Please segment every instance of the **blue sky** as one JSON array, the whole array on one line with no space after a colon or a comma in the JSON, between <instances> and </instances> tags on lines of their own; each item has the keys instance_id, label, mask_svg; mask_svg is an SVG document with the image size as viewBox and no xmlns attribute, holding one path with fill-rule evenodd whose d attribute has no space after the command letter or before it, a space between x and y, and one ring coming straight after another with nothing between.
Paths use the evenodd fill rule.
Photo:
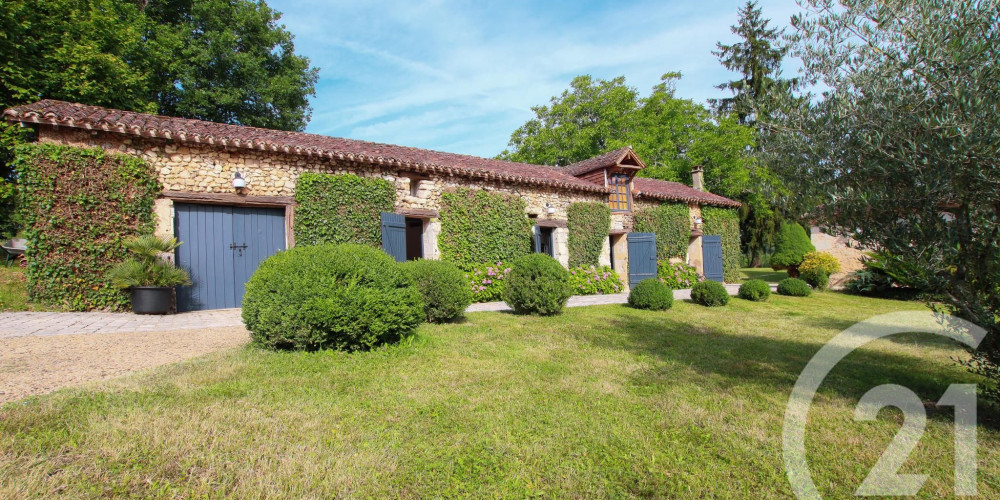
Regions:
<instances>
[{"instance_id":1,"label":"blue sky","mask_svg":"<svg viewBox=\"0 0 1000 500\"><path fill-rule=\"evenodd\" d=\"M677 86L678 96L699 101L724 95L713 86L731 77L711 53L717 41L736 41L728 28L737 21L737 10L744 0L596 2L407 0L379 2L298 0L269 0L269 5L283 13L282 23L295 35L296 51L321 69L308 132L490 157L505 149L511 132L533 116L530 107L546 103L566 88L574 75L589 74L600 79L625 75L629 84L645 95L666 71L681 71L684 77ZM789 17L799 10L794 0L764 0L759 3L774 25L787 26ZM795 62L789 62L786 74L794 73Z\"/></svg>"}]
</instances>

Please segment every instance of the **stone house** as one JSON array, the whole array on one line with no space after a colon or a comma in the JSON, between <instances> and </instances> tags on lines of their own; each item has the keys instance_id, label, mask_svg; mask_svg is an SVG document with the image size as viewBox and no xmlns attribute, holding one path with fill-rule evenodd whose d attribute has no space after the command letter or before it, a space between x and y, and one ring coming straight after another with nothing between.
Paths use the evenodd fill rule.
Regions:
<instances>
[{"instance_id":1,"label":"stone house","mask_svg":"<svg viewBox=\"0 0 1000 500\"><path fill-rule=\"evenodd\" d=\"M202 294L217 294L211 267L217 264L198 257L213 252L245 252L251 260L235 278L238 291L223 300L188 308L236 307L240 302L242 285L262 259L277 251L294 246L295 186L300 173L311 172L379 177L394 183L397 191L395 213L405 226L406 254L395 257L439 259L438 241L441 192L463 186L516 195L525 200L527 216L534 221L536 237L542 240L536 247L568 265L567 208L574 202L608 203L613 213L600 261L631 281L649 271L648 252L642 254L642 263L634 262L638 246L630 245L637 210L664 202L688 204L692 228L686 261L705 273L700 226L701 206L738 207L738 202L704 191L700 168L693 172L694 188L678 183L635 177L646 166L631 148L623 148L562 168L518 163L370 142L154 115L48 100L5 110L5 120L34 128L38 141L81 147L92 147L144 157L157 171L163 191L155 206L158 234L177 237L186 243L177 254L178 264L189 269ZM248 233L238 242L231 233L240 227ZM652 261L655 277L655 246Z\"/></svg>"}]
</instances>

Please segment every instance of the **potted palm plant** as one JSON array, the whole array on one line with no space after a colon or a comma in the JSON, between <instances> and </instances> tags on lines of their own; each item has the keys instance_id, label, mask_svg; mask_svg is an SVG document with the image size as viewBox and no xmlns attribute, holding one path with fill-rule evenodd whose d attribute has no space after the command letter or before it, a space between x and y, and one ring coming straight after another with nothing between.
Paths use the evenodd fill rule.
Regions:
<instances>
[{"instance_id":1,"label":"potted palm plant","mask_svg":"<svg viewBox=\"0 0 1000 500\"><path fill-rule=\"evenodd\" d=\"M174 238L168 238L151 235L142 235L125 241L125 247L133 254L131 258L116 265L109 271L109 277L114 285L123 289L129 289L131 293L131 301L133 312L137 314L167 314L172 308L175 287L190 284L189 275L182 269L178 268L172 263L161 258L162 254L173 252L181 243Z\"/></svg>"}]
</instances>

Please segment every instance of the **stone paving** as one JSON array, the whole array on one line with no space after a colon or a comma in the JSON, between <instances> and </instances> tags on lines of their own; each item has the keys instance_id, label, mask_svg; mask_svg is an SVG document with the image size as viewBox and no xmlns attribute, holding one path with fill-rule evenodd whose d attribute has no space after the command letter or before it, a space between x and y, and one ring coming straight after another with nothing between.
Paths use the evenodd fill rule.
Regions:
<instances>
[{"instance_id":1,"label":"stone paving","mask_svg":"<svg viewBox=\"0 0 1000 500\"><path fill-rule=\"evenodd\" d=\"M154 332L242 326L241 309L220 309L222 310L201 311L162 316L156 315L138 315L127 313L77 313L31 312L0 313L0 338L79 334L97 334L139 332ZM615 304L627 303L627 294L610 294L608 295L576 296L569 298L567 307ZM466 312L509 311L509 307L503 302L471 304ZM690 300L690 289L674 291L675 300ZM727 284L726 288L731 295L736 295L739 284Z\"/></svg>"},{"instance_id":2,"label":"stone paving","mask_svg":"<svg viewBox=\"0 0 1000 500\"><path fill-rule=\"evenodd\" d=\"M190 312L172 315L139 315L128 313L109 313L93 312L79 313L33 312L0 313L0 338L74 334L94 334L140 332L153 332L242 326L241 309L222 309L218 310Z\"/></svg>"}]
</instances>

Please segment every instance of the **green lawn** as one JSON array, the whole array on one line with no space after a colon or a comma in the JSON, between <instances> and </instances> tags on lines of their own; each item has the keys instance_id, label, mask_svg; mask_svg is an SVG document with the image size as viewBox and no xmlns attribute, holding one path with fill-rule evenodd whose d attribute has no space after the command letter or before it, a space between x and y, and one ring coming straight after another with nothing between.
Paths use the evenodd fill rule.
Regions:
<instances>
[{"instance_id":1,"label":"green lawn","mask_svg":"<svg viewBox=\"0 0 1000 500\"><path fill-rule=\"evenodd\" d=\"M775 297L761 304L734 299L727 307L710 309L680 301L665 313L632 310L620 305L574 308L555 318L522 317L501 313L476 313L461 325L425 326L405 344L360 354L264 352L251 348L228 351L100 385L12 403L0 408L0 499L61 493L69 497L436 497L791 497L781 456L781 427L786 401L801 368L825 341L858 320L887 311L922 308L918 303L870 299L822 291L809 298ZM853 354L835 368L817 396L806 435L814 480L823 495L842 498L852 494L900 427L900 412L885 409L877 422L854 422L856 400L873 386L893 381L911 388L927 401L936 401L950 383L976 381L948 358L964 354L945 340L909 334L886 339ZM931 409L925 434L901 472L930 474L921 496L952 496L953 470L951 413ZM979 489L984 498L1000 496L1000 430L979 426Z\"/></svg>"},{"instance_id":2,"label":"green lawn","mask_svg":"<svg viewBox=\"0 0 1000 500\"><path fill-rule=\"evenodd\" d=\"M754 279L759 279L771 283L776 283L788 277L788 276L786 271L775 271L770 268L742 268L740 272L745 276L745 280Z\"/></svg>"},{"instance_id":3,"label":"green lawn","mask_svg":"<svg viewBox=\"0 0 1000 500\"><path fill-rule=\"evenodd\" d=\"M29 309L27 298L25 273L23 269L19 267L15 264L10 267L0 267L0 311L23 311Z\"/></svg>"}]
</instances>

